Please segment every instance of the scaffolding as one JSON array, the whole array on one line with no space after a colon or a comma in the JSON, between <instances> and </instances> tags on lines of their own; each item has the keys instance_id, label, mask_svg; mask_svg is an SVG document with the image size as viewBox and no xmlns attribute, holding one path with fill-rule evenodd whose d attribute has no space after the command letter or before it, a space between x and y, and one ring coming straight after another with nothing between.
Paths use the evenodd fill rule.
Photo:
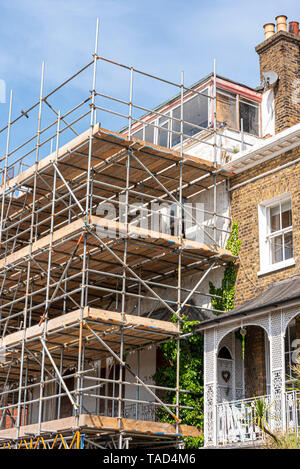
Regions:
<instances>
[{"instance_id":1,"label":"scaffolding","mask_svg":"<svg viewBox=\"0 0 300 469\"><path fill-rule=\"evenodd\" d=\"M182 320L185 308L204 309L191 300L195 294L209 299L212 295L200 289L203 281L211 271L233 260L232 254L223 247L230 230L230 218L217 212L217 187L232 176L217 163L216 86L210 99L214 109L213 145L214 161L210 162L184 153L184 126L183 105L185 93L200 93L185 86L182 74L180 83L175 83L98 56L98 20L93 60L49 94L44 94L44 63L42 68L40 97L37 103L12 120L13 93L10 97L8 125L0 130L0 135L6 135L6 147L1 170L0 299L0 443L2 448L92 448L165 447L181 445L183 437L200 435L199 429L181 424L180 393L189 393L180 387L179 362ZM181 111L179 122L180 149L176 151L133 138L132 125L143 120L134 114L134 110L159 114L133 101L135 74L178 88L180 93ZM171 388L150 384L140 377L142 351L169 340L177 340L176 386ZM190 216L207 242L188 240L184 235L184 203L204 191L213 191L213 211L206 211L212 221L210 227L199 224L196 214ZM129 99L115 98L96 88L97 66L101 62L129 72ZM82 74L92 69L91 90L83 100L63 114L49 101ZM162 203L176 208L172 215L166 215L177 228L165 233L144 222L157 215L153 203ZM37 129L33 136L11 148L14 127L37 110ZM128 128L120 133L103 129L96 117L105 113L126 119ZM173 418L173 425L157 421L158 409L162 409ZM160 308L177 321L155 319L150 316ZM125 114L98 101L104 98L110 103L126 106L129 111ZM176 397L176 404L164 403L164 391L172 391ZM140 227L135 222L136 206L145 210ZM182 282L187 275L198 278L188 289ZM45 107L55 118L42 126ZM86 408L86 397L95 401L95 413ZM128 357L133 354L138 358L135 369L128 364ZM104 217L108 204L113 210L113 218ZM127 397L126 388L134 388L135 398ZM206 143L198 133L189 139ZM62 139L67 132L76 136L71 140ZM103 376L101 365L110 371Z\"/></svg>"}]
</instances>

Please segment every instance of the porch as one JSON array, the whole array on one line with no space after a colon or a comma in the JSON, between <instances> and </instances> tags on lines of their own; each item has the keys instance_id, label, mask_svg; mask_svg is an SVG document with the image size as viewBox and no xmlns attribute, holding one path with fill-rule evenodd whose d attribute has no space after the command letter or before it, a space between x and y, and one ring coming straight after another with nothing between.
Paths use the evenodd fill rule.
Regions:
<instances>
[{"instance_id":1,"label":"porch","mask_svg":"<svg viewBox=\"0 0 300 469\"><path fill-rule=\"evenodd\" d=\"M300 424L299 399L299 373L295 373L295 366L299 365L300 323L300 277L294 277L271 286L260 295L228 313L211 320L202 323L197 330L204 332L204 387L205 391L204 402L204 431L206 447L218 447L231 444L238 448L248 442L261 442L264 435L255 418L255 406L258 401L263 399L267 412L265 429L278 432L294 429L298 433Z\"/></svg>"},{"instance_id":2,"label":"porch","mask_svg":"<svg viewBox=\"0 0 300 469\"><path fill-rule=\"evenodd\" d=\"M257 415L256 408L258 401L262 402L265 407L266 411L265 415L266 419L264 425L266 429L270 431L275 430L294 430L298 436L300 424L300 393L296 391L290 391L283 394L283 402L272 401L271 395L268 395L228 402L225 401L216 405L216 413L217 445L222 445L254 443L258 443L263 440L266 435L262 429L257 423ZM278 419L276 409L278 406L283 409L283 419Z\"/></svg>"}]
</instances>

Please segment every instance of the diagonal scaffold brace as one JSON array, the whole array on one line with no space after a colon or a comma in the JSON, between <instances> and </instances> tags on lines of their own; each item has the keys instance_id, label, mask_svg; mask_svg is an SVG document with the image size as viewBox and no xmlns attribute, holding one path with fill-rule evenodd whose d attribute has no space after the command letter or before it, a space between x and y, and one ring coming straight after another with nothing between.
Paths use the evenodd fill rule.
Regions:
<instances>
[{"instance_id":1,"label":"diagonal scaffold brace","mask_svg":"<svg viewBox=\"0 0 300 469\"><path fill-rule=\"evenodd\" d=\"M168 407L167 405L162 402L159 398L144 381L141 380L131 369L126 362L122 361L118 355L111 349L101 337L99 337L97 333L85 322L84 324L87 328L94 336L111 354L120 364L121 366L125 367L128 372L142 385L169 414L174 418L176 422L180 423L181 421Z\"/></svg>"}]
</instances>

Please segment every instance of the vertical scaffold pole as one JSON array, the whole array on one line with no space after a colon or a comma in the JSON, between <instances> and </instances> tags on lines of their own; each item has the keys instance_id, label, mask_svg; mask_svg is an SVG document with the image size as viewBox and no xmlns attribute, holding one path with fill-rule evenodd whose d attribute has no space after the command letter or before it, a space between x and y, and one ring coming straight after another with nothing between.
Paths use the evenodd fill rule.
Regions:
<instances>
[{"instance_id":1,"label":"vertical scaffold pole","mask_svg":"<svg viewBox=\"0 0 300 469\"><path fill-rule=\"evenodd\" d=\"M86 215L87 219L91 214L90 212L91 210L90 198L91 178L91 163L93 142L93 138L94 118L95 112L96 80L97 69L98 51L98 46L99 24L99 18L97 18L96 27L95 47L93 56L94 58L93 73L93 77L91 99L90 126L88 158L87 177L86 204Z\"/></svg>"},{"instance_id":2,"label":"vertical scaffold pole","mask_svg":"<svg viewBox=\"0 0 300 469\"><path fill-rule=\"evenodd\" d=\"M125 265L127 264L128 232L128 213L130 178L130 151L128 151L126 165L126 178L125 201L125 214L124 220L125 228L124 251L123 257L124 267L123 269L121 306L122 322L125 320L126 304L126 269ZM123 388L122 383L125 370L122 364L120 363L118 399L118 425L119 431L118 448L122 450L123 444L122 421L122 406L123 408L122 400ZM129 111L129 115L128 138L131 139L131 128L133 83L133 70L131 67L130 74L130 88ZM121 325L120 352L120 358L123 363L124 356L124 327Z\"/></svg>"},{"instance_id":3,"label":"vertical scaffold pole","mask_svg":"<svg viewBox=\"0 0 300 469\"><path fill-rule=\"evenodd\" d=\"M123 261L124 265L123 269L121 307L122 321L123 323L125 319L126 307L126 269L125 265L127 265L128 229L128 214L130 175L130 152L129 150L127 155L126 170L126 181L125 204L125 220L124 218L125 230L124 248ZM123 388L122 383L125 370L122 364L120 362L119 369L120 369L119 376L118 404L118 421L119 435L118 448L122 449L123 444L122 423L122 398ZM121 329L120 346L120 358L123 363L124 359L124 327L123 325L119 328Z\"/></svg>"},{"instance_id":4,"label":"vertical scaffold pole","mask_svg":"<svg viewBox=\"0 0 300 469\"><path fill-rule=\"evenodd\" d=\"M44 79L45 64L43 61L42 66L41 77L40 92L38 116L37 142L36 145L36 154L34 170L34 183L32 200L31 223L30 233L29 252L27 268L26 292L24 312L22 348L22 353L20 369L19 394L19 404L21 399L23 366L26 330L27 326L28 303L30 295L29 291L31 284L30 280L31 270L31 261L32 247L35 234L36 214L36 199L37 187L38 167L40 143L40 138L42 114ZM43 351L42 356L41 378L40 383L40 396L38 416L38 434L40 433L42 414L42 403L44 372L45 360L45 356ZM17 436L19 435L19 407L18 405ZM45 321L44 323L44 329L45 327Z\"/></svg>"},{"instance_id":5,"label":"vertical scaffold pole","mask_svg":"<svg viewBox=\"0 0 300 469\"><path fill-rule=\"evenodd\" d=\"M79 391L81 382L81 372L84 368L84 364L82 358L83 353L82 349L83 339L83 314L85 306L87 306L88 297L87 274L87 230L85 229L83 246L82 269L81 299L80 308L79 340L78 345L77 377L76 378L76 425L78 425L80 409L81 408L80 404L81 400ZM91 200L91 167L93 143L93 131L95 122L95 107L96 85L97 64L98 56L99 19L97 17L96 25L95 46L93 56L94 60L93 65L93 75L91 99L90 122L89 142L86 187L85 222L87 226L90 222L92 207Z\"/></svg>"},{"instance_id":6,"label":"vertical scaffold pole","mask_svg":"<svg viewBox=\"0 0 300 469\"><path fill-rule=\"evenodd\" d=\"M46 332L46 326L48 319L50 300L50 293L51 271L52 258L53 242L53 236L55 220L56 191L57 179L57 171L53 165L53 182L52 193L51 208L50 231L49 247L48 256L47 283L46 290L45 312L46 312L44 319L43 338L45 344L47 339ZM61 115L60 110L58 113L56 135L55 163L57 163L58 159L59 146L60 128ZM43 389L41 387L41 393L43 393ZM40 401L40 405L42 406L42 401Z\"/></svg>"},{"instance_id":7,"label":"vertical scaffold pole","mask_svg":"<svg viewBox=\"0 0 300 469\"><path fill-rule=\"evenodd\" d=\"M180 311L179 316L181 316L181 298L182 276L182 238L183 224L182 220L183 214L183 210L182 205L183 201L182 192L183 170L183 132L184 112L183 108L184 100L184 73L182 70L181 75L181 91L180 95L181 107L180 138L180 152L179 175L179 211L177 208L177 214L179 215L178 224L179 249L178 262L177 294L177 310ZM180 387L180 341L181 340L177 339L177 349L176 372L176 415L177 419L176 424L176 433L179 433L179 409L180 401L179 403L180 395L179 391ZM181 328L179 317L177 322L177 326L179 333Z\"/></svg>"},{"instance_id":8,"label":"vertical scaffold pole","mask_svg":"<svg viewBox=\"0 0 300 469\"><path fill-rule=\"evenodd\" d=\"M133 67L131 67L130 72L130 90L129 109L129 117L128 134L128 138L130 141L131 137L132 121L132 112L133 94Z\"/></svg>"},{"instance_id":9,"label":"vertical scaffold pole","mask_svg":"<svg viewBox=\"0 0 300 469\"><path fill-rule=\"evenodd\" d=\"M5 196L6 190L7 177L8 163L9 148L10 140L11 121L12 107L13 95L13 91L11 90L10 94L9 111L8 118L7 133L6 146L5 161L3 177L2 181L0 181L0 186L2 186L2 201L1 210L0 233L0 251L1 253L2 233L3 233L4 219Z\"/></svg>"},{"instance_id":10,"label":"vertical scaffold pole","mask_svg":"<svg viewBox=\"0 0 300 469\"><path fill-rule=\"evenodd\" d=\"M2 237L4 226L4 210L5 206L6 186L7 178L8 162L9 148L10 140L11 120L13 93L12 89L10 93L9 111L8 118L7 133L6 146L5 159L4 170L2 180L0 178L0 188L2 185L2 202L1 207L0 230L0 254L2 254ZM0 289L1 302L0 313L0 319L2 319L2 307L4 304L3 299L1 293L5 283L5 276L2 282L2 286ZM6 258L7 247L6 243L5 252L5 256Z\"/></svg>"},{"instance_id":11,"label":"vertical scaffold pole","mask_svg":"<svg viewBox=\"0 0 300 469\"><path fill-rule=\"evenodd\" d=\"M213 81L213 97L214 119L214 145L213 149L214 153L214 166L216 171L217 163L217 109L216 104L217 96L216 89L217 91L217 86L216 63L216 59L214 59L214 73L213 71L214 76ZM216 173L214 173L213 180L214 178L213 195L213 236L215 247L217 246L217 231L216 227L217 221L217 182Z\"/></svg>"}]
</instances>

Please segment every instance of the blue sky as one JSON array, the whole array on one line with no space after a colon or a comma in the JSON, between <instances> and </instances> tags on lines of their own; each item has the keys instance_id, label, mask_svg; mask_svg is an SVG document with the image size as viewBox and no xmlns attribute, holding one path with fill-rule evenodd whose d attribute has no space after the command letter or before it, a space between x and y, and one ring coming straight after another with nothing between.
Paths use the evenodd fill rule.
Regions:
<instances>
[{"instance_id":1,"label":"blue sky","mask_svg":"<svg viewBox=\"0 0 300 469\"><path fill-rule=\"evenodd\" d=\"M286 14L289 20L300 20L299 0L263 0L242 1L230 0L223 1L217 0L206 1L198 0L84 0L0 0L1 9L0 22L0 79L5 80L8 92L12 88L14 92L13 118L17 116L22 108L28 108L39 97L41 63L45 59L45 92L49 91L90 60L94 41L96 17L100 18L99 54L171 80L179 82L181 70L184 70L185 84L191 84L212 71L214 57L217 62L217 73L252 86L257 86L259 80L258 58L253 48L264 39L263 24L272 21L279 14ZM97 74L98 89L126 98L129 92L128 74L101 65ZM176 90L158 86L148 81L135 80L136 94L141 105L152 107L174 94ZM91 75L87 75L75 82L73 88L51 102L59 109L65 110L87 95L91 85ZM20 138L25 136L34 120L22 118L20 129ZM8 106L0 103L0 127L7 121ZM117 129L121 124L104 119L103 124L109 124ZM0 134L0 147L3 152L3 135Z\"/></svg>"}]
</instances>

